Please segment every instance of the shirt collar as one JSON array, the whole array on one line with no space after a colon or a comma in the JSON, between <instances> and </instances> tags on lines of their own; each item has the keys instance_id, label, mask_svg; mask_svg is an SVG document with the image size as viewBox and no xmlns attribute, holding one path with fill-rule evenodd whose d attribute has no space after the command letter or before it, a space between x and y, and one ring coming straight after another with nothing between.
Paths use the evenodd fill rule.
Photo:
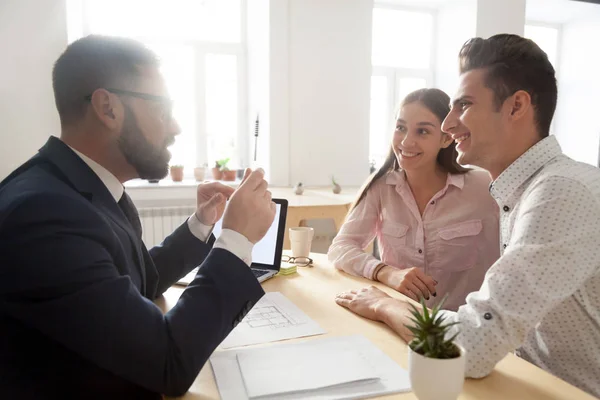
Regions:
<instances>
[{"instance_id":1,"label":"shirt collar","mask_svg":"<svg viewBox=\"0 0 600 400\"><path fill-rule=\"evenodd\" d=\"M98 177L101 180L117 203L120 200L124 192L123 186L119 180L110 172L105 168L90 158L73 148L69 146L90 168Z\"/></svg>"},{"instance_id":2,"label":"shirt collar","mask_svg":"<svg viewBox=\"0 0 600 400\"><path fill-rule=\"evenodd\" d=\"M490 188L490 193L497 199L506 201L513 193L514 191L522 185L547 163L556 157L562 154L560 146L555 136L548 136L537 143L529 149L500 174L496 180L491 183Z\"/></svg>"},{"instance_id":3,"label":"shirt collar","mask_svg":"<svg viewBox=\"0 0 600 400\"><path fill-rule=\"evenodd\" d=\"M392 171L387 174L386 180L386 184L394 185L398 188L403 187L406 181L406 176L403 170L397 169L399 170ZM462 190L464 186L464 174L452 174L448 173L446 184L444 191L446 191L449 186L452 185Z\"/></svg>"}]
</instances>

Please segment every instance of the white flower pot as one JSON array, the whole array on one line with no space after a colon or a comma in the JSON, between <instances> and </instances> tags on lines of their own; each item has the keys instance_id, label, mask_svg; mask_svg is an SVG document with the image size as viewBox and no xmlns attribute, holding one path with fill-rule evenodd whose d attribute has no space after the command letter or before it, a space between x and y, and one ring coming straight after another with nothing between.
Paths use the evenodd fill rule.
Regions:
<instances>
[{"instance_id":1,"label":"white flower pot","mask_svg":"<svg viewBox=\"0 0 600 400\"><path fill-rule=\"evenodd\" d=\"M462 389L464 381L465 371L465 352L463 348L459 346L460 352L460 357L452 359L436 359L425 357L415 352L409 347L408 361L409 367L409 376L413 392L419 400L456 400Z\"/></svg>"}]
</instances>

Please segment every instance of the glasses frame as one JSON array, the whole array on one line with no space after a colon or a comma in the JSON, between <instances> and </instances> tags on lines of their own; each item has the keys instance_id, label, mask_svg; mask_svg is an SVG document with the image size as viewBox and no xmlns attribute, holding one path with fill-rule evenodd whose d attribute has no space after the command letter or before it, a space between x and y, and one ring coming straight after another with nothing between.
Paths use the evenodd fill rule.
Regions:
<instances>
[{"instance_id":1,"label":"glasses frame","mask_svg":"<svg viewBox=\"0 0 600 400\"><path fill-rule=\"evenodd\" d=\"M163 105L168 109L164 110L164 116L161 116L161 121L164 121L172 119L173 100L167 97L134 91L132 91L114 88L105 88L104 90L117 95L122 95L129 96L159 103ZM83 97L87 101L91 101L92 93Z\"/></svg>"},{"instance_id":2,"label":"glasses frame","mask_svg":"<svg viewBox=\"0 0 600 400\"><path fill-rule=\"evenodd\" d=\"M291 264L293 264L300 267L313 267L313 259L309 257L295 257L287 255L283 255L282 257L282 261ZM308 261L306 262L301 263L295 261L299 259L304 259Z\"/></svg>"}]
</instances>

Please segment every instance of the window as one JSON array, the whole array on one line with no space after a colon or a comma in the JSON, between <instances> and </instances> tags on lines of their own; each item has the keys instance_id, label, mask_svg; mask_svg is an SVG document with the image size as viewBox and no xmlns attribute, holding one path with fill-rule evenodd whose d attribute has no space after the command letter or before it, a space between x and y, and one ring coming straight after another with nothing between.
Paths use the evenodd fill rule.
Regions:
<instances>
[{"instance_id":1,"label":"window","mask_svg":"<svg viewBox=\"0 0 600 400\"><path fill-rule=\"evenodd\" d=\"M245 39L243 34L244 0L126 0L68 0L69 40L73 41L88 34L101 34L130 37L140 41L156 52L161 60L161 69L174 103L174 115L181 128L181 133L171 148L172 164L183 164L187 173L191 175L194 167L207 163L211 167L216 160L229 157L231 167L245 167L248 161L244 128L246 102L244 97Z\"/></svg>"},{"instance_id":2,"label":"window","mask_svg":"<svg viewBox=\"0 0 600 400\"><path fill-rule=\"evenodd\" d=\"M556 70L558 66L559 36L559 27L545 24L527 23L524 28L524 36L534 41L548 56L550 61Z\"/></svg>"},{"instance_id":3,"label":"window","mask_svg":"<svg viewBox=\"0 0 600 400\"><path fill-rule=\"evenodd\" d=\"M433 82L433 56L434 16L431 12L423 11L406 10L388 5L376 5L373 12L372 61L370 128L370 159L379 167L387 155L393 131L394 115L397 106L405 96L414 90L430 86Z\"/></svg>"}]
</instances>

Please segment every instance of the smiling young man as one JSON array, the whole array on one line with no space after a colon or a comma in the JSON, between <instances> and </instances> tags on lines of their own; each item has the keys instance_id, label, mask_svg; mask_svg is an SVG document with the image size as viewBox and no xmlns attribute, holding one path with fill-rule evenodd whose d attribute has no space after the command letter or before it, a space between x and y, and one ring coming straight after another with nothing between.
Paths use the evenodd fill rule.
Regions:
<instances>
[{"instance_id":1,"label":"smiling young man","mask_svg":"<svg viewBox=\"0 0 600 400\"><path fill-rule=\"evenodd\" d=\"M457 341L467 350L467 376L484 377L508 353L514 351L521 357L596 396L600 396L600 231L600 170L565 157L554 136L549 136L550 125L556 107L557 89L554 70L545 53L533 42L515 35L502 34L486 39L476 38L467 42L460 51L460 85L451 110L441 128L458 142L459 162L478 166L488 170L493 180L489 191L501 209L501 257L489 270L479 291L469 294L466 304L456 312L447 312L447 321L460 323L451 328L450 335L460 331ZM366 288L360 291L339 294L336 302L365 317L385 322L406 340L410 340L410 333L403 325L410 322L407 301L391 298L375 288Z\"/></svg>"}]
</instances>

